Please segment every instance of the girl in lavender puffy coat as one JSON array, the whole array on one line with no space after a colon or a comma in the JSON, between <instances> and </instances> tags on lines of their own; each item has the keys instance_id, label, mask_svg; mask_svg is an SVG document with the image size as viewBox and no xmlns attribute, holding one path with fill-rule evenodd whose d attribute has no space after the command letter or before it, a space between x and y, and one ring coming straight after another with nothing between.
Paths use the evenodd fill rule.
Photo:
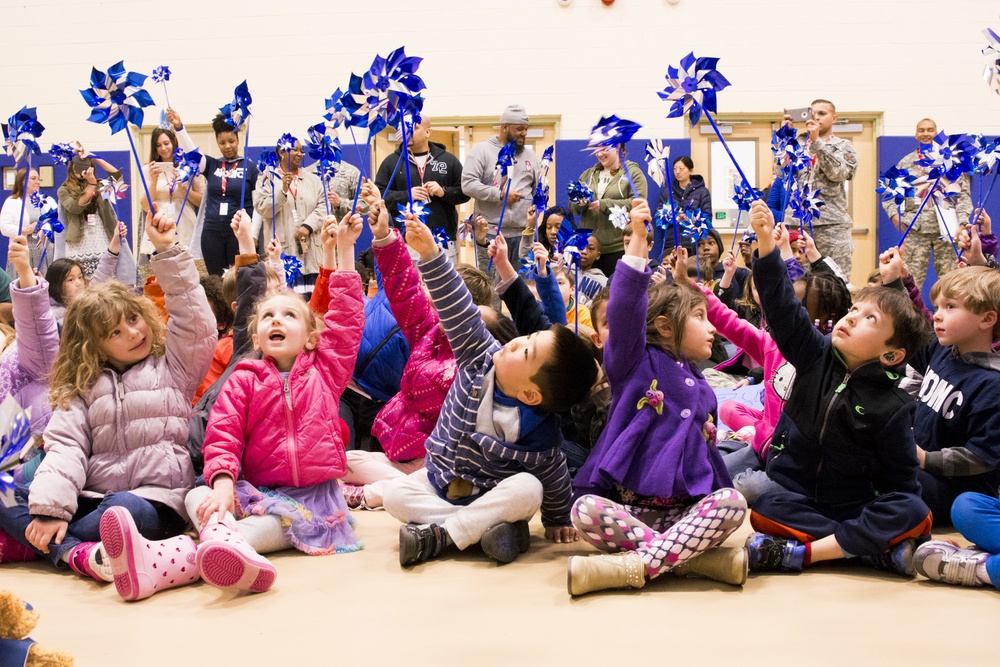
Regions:
<instances>
[{"instance_id":1,"label":"girl in lavender puffy coat","mask_svg":"<svg viewBox=\"0 0 1000 667\"><path fill-rule=\"evenodd\" d=\"M16 486L14 507L0 507L0 529L52 562L98 580L115 581L118 592L127 599L139 599L159 590L197 579L192 540L179 534L187 523L183 499L195 481L186 445L191 396L207 371L217 337L215 322L189 253L174 243L174 222L161 214L147 217L146 230L157 250L150 264L164 290L170 319L165 326L151 303L114 280L85 290L67 309L61 346L50 376L50 398L55 409L44 434L46 455L29 487Z\"/></svg>"},{"instance_id":2,"label":"girl in lavender puffy coat","mask_svg":"<svg viewBox=\"0 0 1000 667\"><path fill-rule=\"evenodd\" d=\"M325 266L332 267L336 256L340 268L329 276L330 308L321 322L300 296L287 290L268 295L259 302L248 326L255 347L265 358L241 360L218 395L208 421L203 448L206 486L193 490L186 501L200 527L199 568L204 578L214 585L253 592L265 591L274 581L275 569L260 553L291 548L315 555L355 551L362 547L351 526L352 521L337 480L346 472L344 437L338 422L338 404L352 374L364 323L361 279L354 267L354 244L362 229L361 215L348 214L340 223L328 216L322 234ZM249 217L240 212L238 236L249 229Z\"/></svg>"},{"instance_id":3,"label":"girl in lavender puffy coat","mask_svg":"<svg viewBox=\"0 0 1000 667\"><path fill-rule=\"evenodd\" d=\"M362 193L372 198L369 220L373 236L373 249L393 315L410 345L410 356L404 368L399 391L377 414L372 430L384 452L352 450L347 453L348 472L344 479L344 493L350 508L379 509L382 505L382 489L390 480L408 475L423 467L426 440L435 427L446 395L454 380L456 368L455 358L437 313L424 290L401 233L390 228L388 212L383 202L376 202L378 194L373 185L365 183Z\"/></svg>"}]
</instances>

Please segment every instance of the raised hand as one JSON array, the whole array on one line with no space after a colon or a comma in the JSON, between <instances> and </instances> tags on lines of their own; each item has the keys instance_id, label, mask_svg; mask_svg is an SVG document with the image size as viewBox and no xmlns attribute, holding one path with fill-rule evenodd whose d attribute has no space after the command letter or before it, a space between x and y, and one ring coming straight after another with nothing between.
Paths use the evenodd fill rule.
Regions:
<instances>
[{"instance_id":1,"label":"raised hand","mask_svg":"<svg viewBox=\"0 0 1000 667\"><path fill-rule=\"evenodd\" d=\"M428 260L437 255L439 250L437 245L429 228L412 214L406 214L406 220L405 224L407 244L419 254L422 260Z\"/></svg>"},{"instance_id":2,"label":"raised hand","mask_svg":"<svg viewBox=\"0 0 1000 667\"><path fill-rule=\"evenodd\" d=\"M369 203L368 222L370 228L373 236L373 241L380 241L389 237L391 232L389 222L389 216L388 209L383 200L379 200Z\"/></svg>"},{"instance_id":3,"label":"raised hand","mask_svg":"<svg viewBox=\"0 0 1000 667\"><path fill-rule=\"evenodd\" d=\"M146 224L145 231L153 246L156 252L162 252L167 250L175 244L176 226L175 221L164 213L154 213L151 211L146 214Z\"/></svg>"},{"instance_id":4,"label":"raised hand","mask_svg":"<svg viewBox=\"0 0 1000 667\"><path fill-rule=\"evenodd\" d=\"M37 282L31 266L30 251L26 236L22 235L10 239L8 251L8 265L13 267L17 271L19 280L19 285L22 289L35 286Z\"/></svg>"}]
</instances>

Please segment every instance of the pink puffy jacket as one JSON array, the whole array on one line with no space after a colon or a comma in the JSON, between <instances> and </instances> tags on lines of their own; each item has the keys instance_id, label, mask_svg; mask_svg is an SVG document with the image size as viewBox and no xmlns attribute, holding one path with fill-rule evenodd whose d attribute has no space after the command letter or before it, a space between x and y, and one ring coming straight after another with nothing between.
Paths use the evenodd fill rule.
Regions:
<instances>
[{"instance_id":1,"label":"pink puffy jacket","mask_svg":"<svg viewBox=\"0 0 1000 667\"><path fill-rule=\"evenodd\" d=\"M399 232L393 229L393 240L381 247L373 245L375 258L383 277L383 284L394 316L411 349L400 383L400 391L378 412L372 430L390 461L403 461L424 457L427 438L436 425L445 397L455 378L456 365L454 356L436 311L424 291L415 267Z\"/></svg>"},{"instance_id":2,"label":"pink puffy jacket","mask_svg":"<svg viewBox=\"0 0 1000 667\"><path fill-rule=\"evenodd\" d=\"M218 474L229 474L234 480L241 477L255 486L310 486L343 476L347 470L343 436L338 420L339 400L351 377L358 352L364 321L360 275L353 271L337 271L329 277L329 309L325 316L325 328L315 349L298 355L285 382L271 359L241 361L223 387L210 414L203 447L205 459L204 478L209 485Z\"/></svg>"}]
</instances>

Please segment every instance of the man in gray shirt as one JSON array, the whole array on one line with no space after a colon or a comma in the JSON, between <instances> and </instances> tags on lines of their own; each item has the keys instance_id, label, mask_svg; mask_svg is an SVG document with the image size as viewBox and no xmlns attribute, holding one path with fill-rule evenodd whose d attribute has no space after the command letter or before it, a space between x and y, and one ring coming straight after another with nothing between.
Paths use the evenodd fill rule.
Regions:
<instances>
[{"instance_id":1,"label":"man in gray shirt","mask_svg":"<svg viewBox=\"0 0 1000 667\"><path fill-rule=\"evenodd\" d=\"M462 172L462 191L475 200L474 214L483 216L488 222L490 236L495 236L508 178L511 182L501 232L507 241L508 251L512 263L516 266L520 247L520 236L526 225L527 212L532 203L532 196L539 174L539 160L530 147L524 146L530 119L521 105L510 105L501 113L499 134L470 148ZM517 146L514 162L509 168L507 177L501 176L496 164L500 148L514 140Z\"/></svg>"}]
</instances>

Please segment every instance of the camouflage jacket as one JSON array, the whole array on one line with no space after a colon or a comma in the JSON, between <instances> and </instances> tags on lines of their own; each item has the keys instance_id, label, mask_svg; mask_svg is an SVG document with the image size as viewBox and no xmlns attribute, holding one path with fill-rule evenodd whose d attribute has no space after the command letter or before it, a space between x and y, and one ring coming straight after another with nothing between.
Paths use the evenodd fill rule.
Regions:
<instances>
[{"instance_id":1,"label":"camouflage jacket","mask_svg":"<svg viewBox=\"0 0 1000 667\"><path fill-rule=\"evenodd\" d=\"M857 154L852 143L848 140L831 135L828 140L819 139L810 143L808 147L810 154L815 157L812 166L807 169L800 178L812 189L819 189L819 199L826 204L819 209L820 216L812 221L812 226L853 223L848 211L847 193L843 182L853 179L857 168Z\"/></svg>"}]
</instances>

